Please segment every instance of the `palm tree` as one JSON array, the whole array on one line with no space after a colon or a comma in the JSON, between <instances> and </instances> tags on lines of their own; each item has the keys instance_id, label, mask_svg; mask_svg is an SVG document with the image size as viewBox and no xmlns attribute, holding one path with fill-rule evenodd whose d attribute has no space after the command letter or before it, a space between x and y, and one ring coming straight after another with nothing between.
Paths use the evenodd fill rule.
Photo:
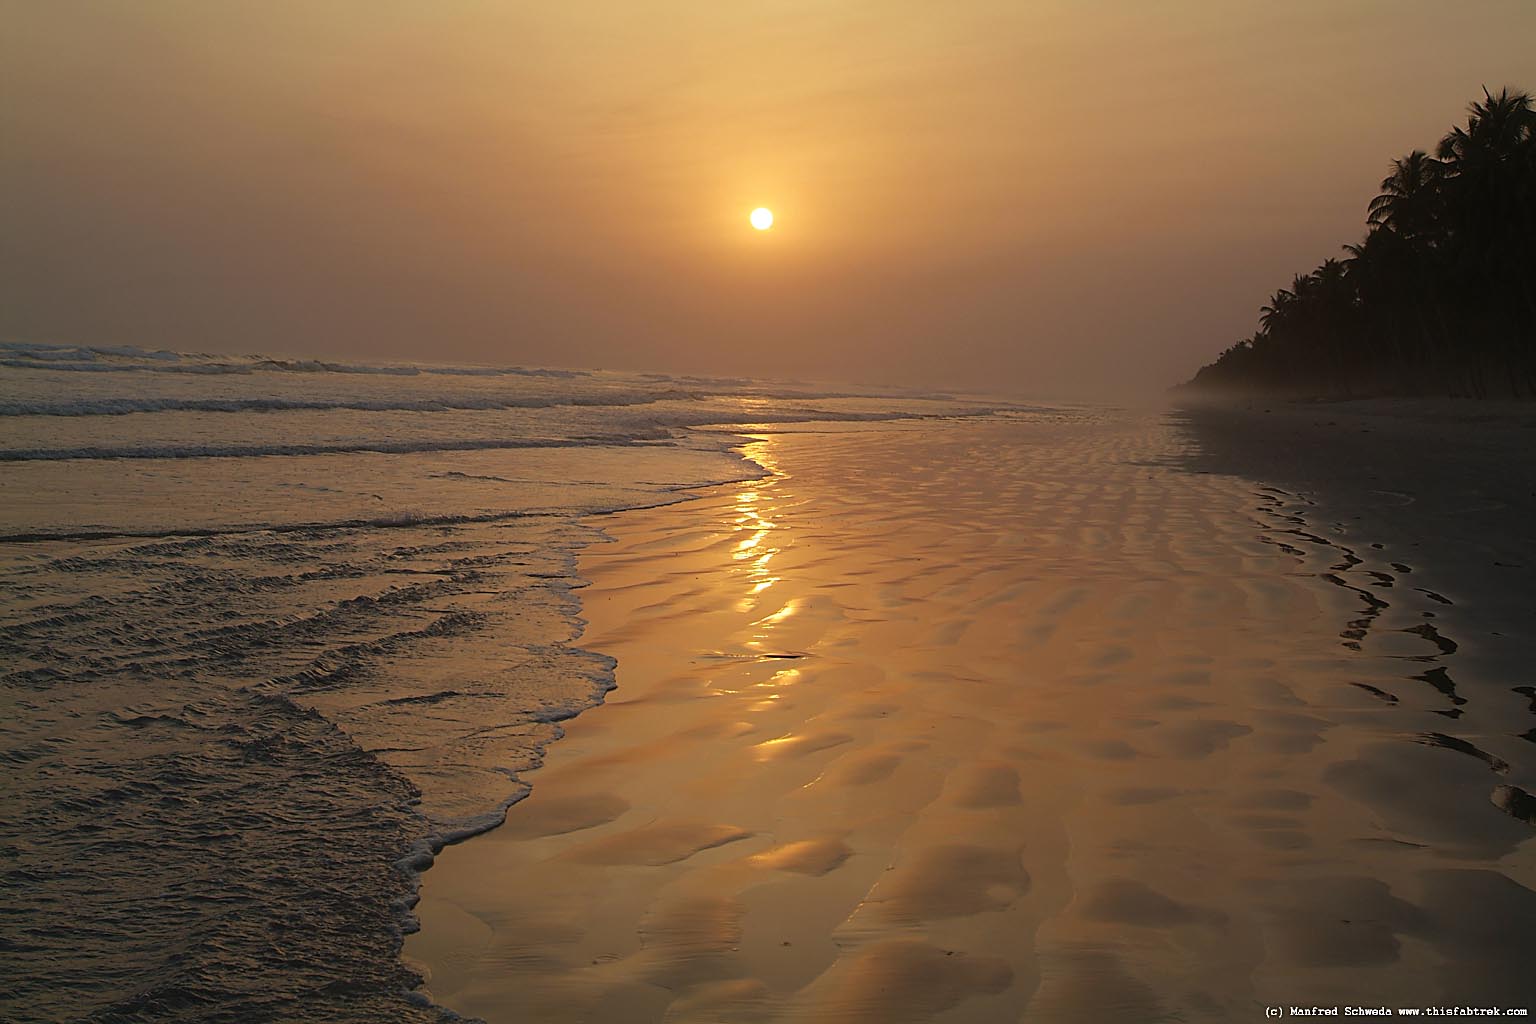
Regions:
<instances>
[{"instance_id":1,"label":"palm tree","mask_svg":"<svg viewBox=\"0 0 1536 1024\"><path fill-rule=\"evenodd\" d=\"M1505 88L1495 95L1484 88L1484 100L1470 105L1466 126L1453 128L1440 142L1439 153L1447 169L1448 227L1457 235L1453 258L1460 307L1474 329L1487 356L1506 365L1515 393L1536 382L1536 357L1536 291L1530 267L1536 266L1536 131L1536 110L1530 94Z\"/></svg>"},{"instance_id":2,"label":"palm tree","mask_svg":"<svg viewBox=\"0 0 1536 1024\"><path fill-rule=\"evenodd\" d=\"M1528 158L1527 148L1536 134L1536 112L1530 94L1503 88L1496 97L1484 87L1485 101L1471 104L1466 128L1454 128L1439 144L1440 159L1448 162L1457 176L1479 171L1487 166L1516 161L1523 156Z\"/></svg>"},{"instance_id":3,"label":"palm tree","mask_svg":"<svg viewBox=\"0 0 1536 1024\"><path fill-rule=\"evenodd\" d=\"M1458 394L1486 395L1490 379L1507 378L1510 393L1536 395L1536 103L1529 94L1505 87L1496 94L1484 88L1482 99L1471 103L1465 124L1447 133L1433 156L1421 149L1395 160L1367 210L1367 236L1357 245L1345 246L1346 260L1330 260L1276 292L1260 310L1260 329L1250 340L1230 346L1199 380L1251 387L1354 393L1361 387L1415 391L1424 385Z\"/></svg>"},{"instance_id":4,"label":"palm tree","mask_svg":"<svg viewBox=\"0 0 1536 1024\"><path fill-rule=\"evenodd\" d=\"M1367 223L1374 227L1389 227L1401 237L1411 241L1430 241L1439 222L1442 202L1441 189L1445 168L1441 162L1421 150L1414 150L1406 156L1393 161L1393 172L1381 181L1381 192L1369 203Z\"/></svg>"},{"instance_id":5,"label":"palm tree","mask_svg":"<svg viewBox=\"0 0 1536 1024\"><path fill-rule=\"evenodd\" d=\"M1292 291L1280 288L1271 298L1270 302L1260 308L1260 321L1265 335L1271 335L1282 330L1292 317L1296 302L1296 294Z\"/></svg>"},{"instance_id":6,"label":"palm tree","mask_svg":"<svg viewBox=\"0 0 1536 1024\"><path fill-rule=\"evenodd\" d=\"M1500 243L1515 235L1528 239L1536 225L1532 220L1536 199L1532 194L1536 173L1536 110L1530 94L1503 89L1495 96L1484 89L1484 101L1471 104L1466 126L1453 128L1438 144L1455 228L1470 234L1470 244Z\"/></svg>"},{"instance_id":7,"label":"palm tree","mask_svg":"<svg viewBox=\"0 0 1536 1024\"><path fill-rule=\"evenodd\" d=\"M1342 247L1349 257L1343 261L1346 275L1350 278L1361 316L1361 331L1373 341L1377 357L1386 363L1373 375L1379 380L1391 377L1397 390L1418 395L1423 379L1418 366L1442 348L1442 340L1434 334L1435 312L1424 268L1427 259L1389 226L1372 228L1361 243Z\"/></svg>"},{"instance_id":8,"label":"palm tree","mask_svg":"<svg viewBox=\"0 0 1536 1024\"><path fill-rule=\"evenodd\" d=\"M1352 395L1351 376L1352 364L1360 354L1356 336L1358 326L1354 282L1349 278L1344 263L1330 257L1311 274L1313 318L1312 333L1322 361L1331 366L1337 387L1346 396Z\"/></svg>"}]
</instances>

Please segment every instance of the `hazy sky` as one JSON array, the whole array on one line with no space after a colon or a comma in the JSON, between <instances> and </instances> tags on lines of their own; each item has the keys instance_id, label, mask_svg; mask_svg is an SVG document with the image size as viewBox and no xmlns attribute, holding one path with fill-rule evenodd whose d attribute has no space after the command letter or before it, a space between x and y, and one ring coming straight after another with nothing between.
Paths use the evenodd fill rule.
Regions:
<instances>
[{"instance_id":1,"label":"hazy sky","mask_svg":"<svg viewBox=\"0 0 1536 1024\"><path fill-rule=\"evenodd\" d=\"M0 0L0 337L224 351L675 370L988 386L1044 394L1172 384L1250 329L1266 295L1360 235L1365 206L1393 156L1432 145L1485 83L1536 89L1536 3L1526 0L1050 0L495 3L453 0L97 2ZM746 215L761 204L779 217L772 232L754 233Z\"/></svg>"}]
</instances>

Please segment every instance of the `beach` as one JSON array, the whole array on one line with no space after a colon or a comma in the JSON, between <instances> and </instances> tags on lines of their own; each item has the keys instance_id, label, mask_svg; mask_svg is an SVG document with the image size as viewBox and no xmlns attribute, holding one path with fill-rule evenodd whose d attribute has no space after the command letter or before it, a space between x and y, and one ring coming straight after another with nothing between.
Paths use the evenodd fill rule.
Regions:
<instances>
[{"instance_id":1,"label":"beach","mask_svg":"<svg viewBox=\"0 0 1536 1024\"><path fill-rule=\"evenodd\" d=\"M1155 412L1111 410L1070 421L805 426L752 434L742 452L770 475L705 491L685 505L599 517L610 542L581 550L581 645L618 661L606 703L566 723L502 828L443 851L423 882L419 931L404 949L436 1002L485 1021L1015 1021L1258 1019L1270 1006L1529 1006L1536 923L1529 634L1508 629L1529 607L1531 563L1453 567L1463 543L1529 551L1523 520L1495 508L1435 542L1318 475L1295 483L1264 464L1264 445L1302 466L1338 459L1335 477L1362 478L1323 415L1278 433L1262 411L1232 411L1249 429ZM1435 492L1449 468L1420 450L1411 489ZM1502 451L1522 468L1485 485L1517 488L1529 458L1517 444ZM1372 486L1415 499L1401 479Z\"/></svg>"},{"instance_id":2,"label":"beach","mask_svg":"<svg viewBox=\"0 0 1536 1024\"><path fill-rule=\"evenodd\" d=\"M10 897L0 908L0 1018L21 1021L439 1020L398 958L422 871L442 846L498 826L566 721L598 703L613 684L613 659L578 643L577 552L601 539L605 512L682 504L699 488L764 476L719 422L862 424L1003 416L1076 418L1080 413L868 388L518 367L321 361L0 342L0 703L0 762L8 771L0 816L0 880Z\"/></svg>"},{"instance_id":3,"label":"beach","mask_svg":"<svg viewBox=\"0 0 1536 1024\"><path fill-rule=\"evenodd\" d=\"M136 350L10 346L1 375L0 626L5 883L2 1016L26 1021L522 1021L934 1021L1245 1019L1282 1004L1529 1005L1536 752L1529 609L1536 605L1530 417L1520 406L1379 403L1132 408L786 382L427 364L325 363Z\"/></svg>"},{"instance_id":4,"label":"beach","mask_svg":"<svg viewBox=\"0 0 1536 1024\"><path fill-rule=\"evenodd\" d=\"M1536 4L1257 4L375 3L9 3L0 22L0 908L0 1024L1225 1024L1303 1016L1528 1016L1536 1007L1536 103L1528 81Z\"/></svg>"}]
</instances>

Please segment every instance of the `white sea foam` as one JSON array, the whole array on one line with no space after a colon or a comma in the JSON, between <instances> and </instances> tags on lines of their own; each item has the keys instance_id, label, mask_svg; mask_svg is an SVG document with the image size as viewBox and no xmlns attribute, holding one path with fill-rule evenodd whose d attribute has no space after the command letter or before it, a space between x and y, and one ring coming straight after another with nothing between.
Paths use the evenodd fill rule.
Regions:
<instances>
[{"instance_id":1,"label":"white sea foam","mask_svg":"<svg viewBox=\"0 0 1536 1024\"><path fill-rule=\"evenodd\" d=\"M599 535L582 516L686 500L690 489L760 475L719 424L754 423L765 429L996 413L996 403L809 385L523 368L392 366L0 342L0 488L0 648L6 656L2 680L21 708L0 737L0 763L27 767L7 782L11 812L0 826L7 897L0 921L30 968L0 999L0 1016L31 1018L63 1005L71 1019L435 1019L434 1008L399 997L412 980L394 957L414 903L415 877L441 845L493 827L527 788L519 779L571 716L601 700L612 684L613 660L581 648L574 551Z\"/></svg>"}]
</instances>

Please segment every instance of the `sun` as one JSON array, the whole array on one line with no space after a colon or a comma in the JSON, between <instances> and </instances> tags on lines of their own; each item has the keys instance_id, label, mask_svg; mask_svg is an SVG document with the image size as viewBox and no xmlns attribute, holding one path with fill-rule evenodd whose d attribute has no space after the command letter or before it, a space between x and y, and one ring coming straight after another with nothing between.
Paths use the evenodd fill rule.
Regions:
<instances>
[{"instance_id":1,"label":"sun","mask_svg":"<svg viewBox=\"0 0 1536 1024\"><path fill-rule=\"evenodd\" d=\"M760 231L767 231L774 223L774 213L766 207L759 207L751 211L749 218L753 227Z\"/></svg>"}]
</instances>

